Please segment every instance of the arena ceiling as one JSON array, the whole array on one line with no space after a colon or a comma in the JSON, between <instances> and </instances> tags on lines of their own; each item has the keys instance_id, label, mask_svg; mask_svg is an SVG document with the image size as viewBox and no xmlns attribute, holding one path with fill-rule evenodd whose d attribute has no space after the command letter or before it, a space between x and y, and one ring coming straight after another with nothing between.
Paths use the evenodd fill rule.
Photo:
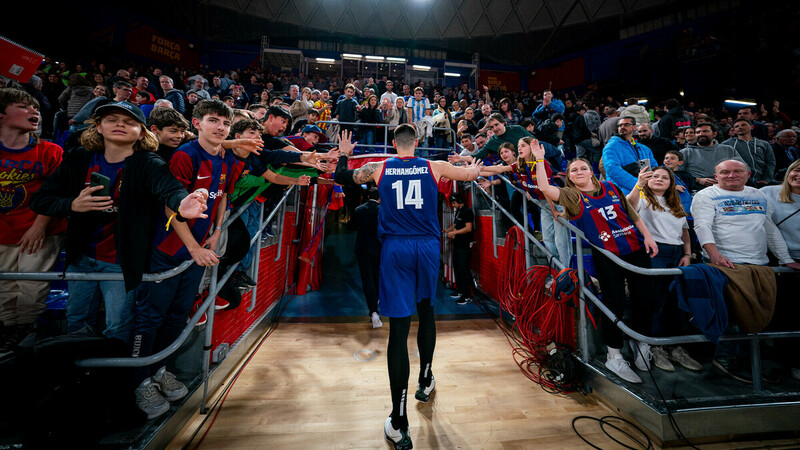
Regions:
<instances>
[{"instance_id":1,"label":"arena ceiling","mask_svg":"<svg viewBox=\"0 0 800 450\"><path fill-rule=\"evenodd\" d=\"M668 0L207 0L208 4L244 14L299 27L356 36L408 40L460 39L537 32L621 16L672 3Z\"/></svg>"}]
</instances>

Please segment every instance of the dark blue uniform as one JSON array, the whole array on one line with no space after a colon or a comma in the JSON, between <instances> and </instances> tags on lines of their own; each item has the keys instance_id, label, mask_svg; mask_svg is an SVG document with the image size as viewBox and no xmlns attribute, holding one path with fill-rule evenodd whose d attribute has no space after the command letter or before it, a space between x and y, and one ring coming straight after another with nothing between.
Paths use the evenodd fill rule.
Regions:
<instances>
[{"instance_id":1,"label":"dark blue uniform","mask_svg":"<svg viewBox=\"0 0 800 450\"><path fill-rule=\"evenodd\" d=\"M441 232L437 212L438 188L428 161L420 158L408 157L404 158L392 158L386 161L378 185L381 202L379 210L378 235L382 243L380 284L379 289L381 314L390 317L407 317L413 314L417 300L435 298L440 256L440 240Z\"/></svg>"}]
</instances>

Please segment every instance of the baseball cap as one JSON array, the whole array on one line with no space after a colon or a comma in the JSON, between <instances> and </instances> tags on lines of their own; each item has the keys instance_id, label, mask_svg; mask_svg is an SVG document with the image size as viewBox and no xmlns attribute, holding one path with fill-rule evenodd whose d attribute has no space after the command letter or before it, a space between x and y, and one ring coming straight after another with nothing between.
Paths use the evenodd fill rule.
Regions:
<instances>
[{"instance_id":1,"label":"baseball cap","mask_svg":"<svg viewBox=\"0 0 800 450\"><path fill-rule=\"evenodd\" d=\"M112 102L101 105L94 110L94 115L98 117L102 117L108 114L121 111L126 113L135 118L139 122L146 125L146 119L144 114L138 106L128 101L121 101L119 102Z\"/></svg>"},{"instance_id":2,"label":"baseball cap","mask_svg":"<svg viewBox=\"0 0 800 450\"><path fill-rule=\"evenodd\" d=\"M302 133L314 133L318 135L319 139L319 143L327 143L328 139L326 135L318 126L314 125L305 125L302 130Z\"/></svg>"}]
</instances>

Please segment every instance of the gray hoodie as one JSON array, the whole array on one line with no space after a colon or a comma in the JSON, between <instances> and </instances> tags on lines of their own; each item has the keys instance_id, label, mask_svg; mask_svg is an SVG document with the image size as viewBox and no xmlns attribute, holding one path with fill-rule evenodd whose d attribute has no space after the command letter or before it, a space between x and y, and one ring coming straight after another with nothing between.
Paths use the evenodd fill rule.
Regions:
<instances>
[{"instance_id":1,"label":"gray hoodie","mask_svg":"<svg viewBox=\"0 0 800 450\"><path fill-rule=\"evenodd\" d=\"M735 149L729 145L719 144L714 144L708 147L702 147L695 145L691 145L681 150L684 158L684 170L688 172L695 178L714 178L715 167L719 162L729 159L741 159Z\"/></svg>"}]
</instances>

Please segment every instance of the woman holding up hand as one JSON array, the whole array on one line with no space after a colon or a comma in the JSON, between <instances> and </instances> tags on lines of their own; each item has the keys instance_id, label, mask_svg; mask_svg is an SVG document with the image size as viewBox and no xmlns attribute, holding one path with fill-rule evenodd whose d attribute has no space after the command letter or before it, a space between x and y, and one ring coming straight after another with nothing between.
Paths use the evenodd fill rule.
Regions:
<instances>
[{"instance_id":1,"label":"woman holding up hand","mask_svg":"<svg viewBox=\"0 0 800 450\"><path fill-rule=\"evenodd\" d=\"M609 251L628 263L645 268L651 268L650 258L657 255L658 247L641 218L627 200L618 187L608 182L599 182L592 172L591 164L587 160L580 158L572 161L567 167L566 187L562 188L549 185L543 164L536 165L539 188L547 198L563 206L567 218L585 234L585 238L592 244L593 263L602 293L602 301L617 318L622 318L625 307L625 281L627 281L632 299L632 315L631 328L644 335L649 335L652 320L651 295L653 289L648 277L630 272L618 266L595 247ZM606 367L621 378L632 383L642 383L641 379L629 366L622 356L623 334L613 321L603 315L603 336L608 349ZM630 341L637 368L642 371L649 370L649 361L652 357L648 344ZM531 148L537 161L544 161L545 150L540 144Z\"/></svg>"}]
</instances>

